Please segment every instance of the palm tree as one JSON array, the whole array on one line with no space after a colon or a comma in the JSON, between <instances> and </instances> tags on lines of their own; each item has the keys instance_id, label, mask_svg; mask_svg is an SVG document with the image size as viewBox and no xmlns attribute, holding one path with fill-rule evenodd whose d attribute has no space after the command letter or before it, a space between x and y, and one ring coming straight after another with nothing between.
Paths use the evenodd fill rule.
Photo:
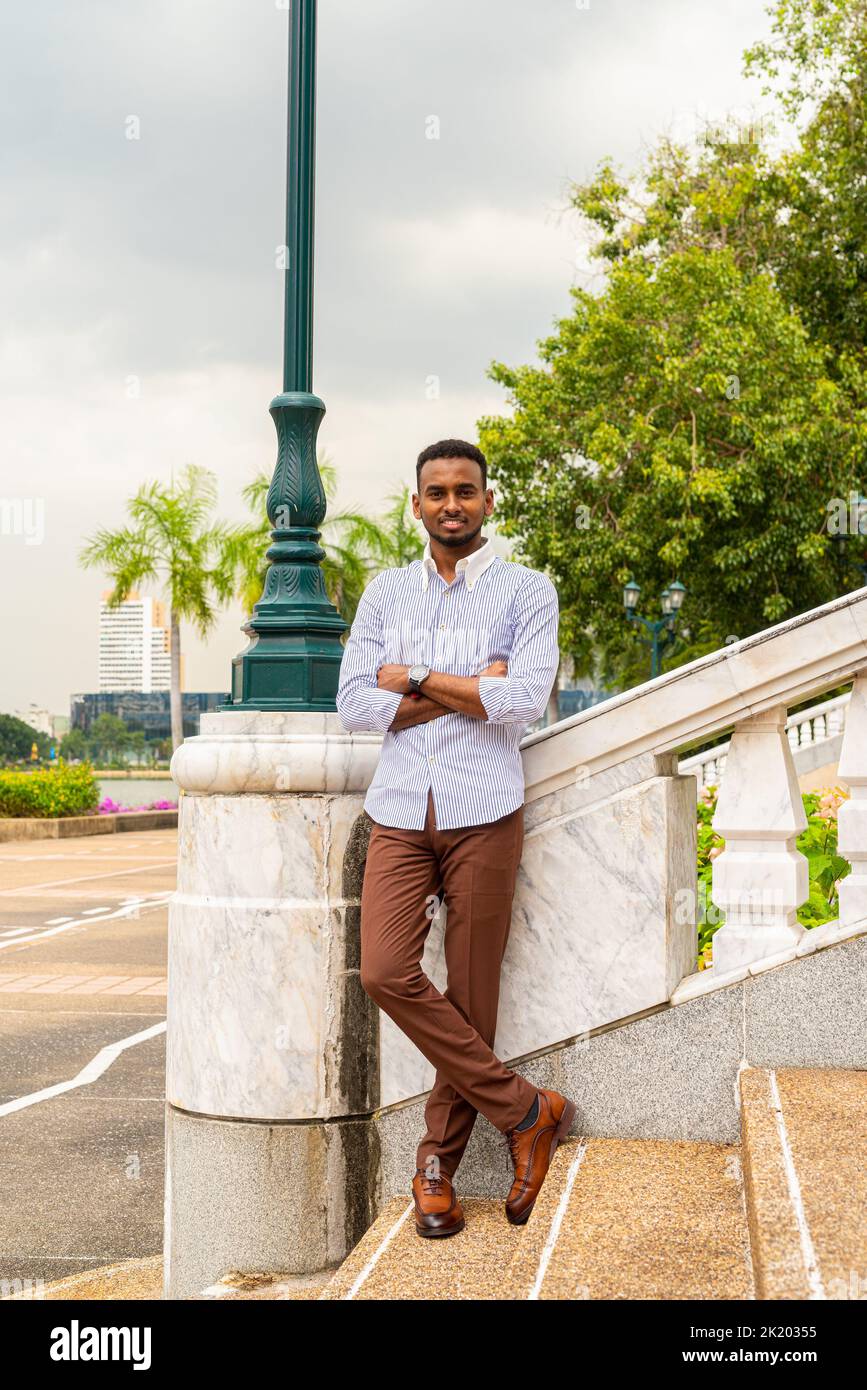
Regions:
<instances>
[{"instance_id":1,"label":"palm tree","mask_svg":"<svg viewBox=\"0 0 867 1390\"><path fill-rule=\"evenodd\" d=\"M183 741L180 681L180 619L190 620L202 636L206 636L217 617L211 594L222 604L232 600L234 588L234 570L231 557L241 528L209 520L217 499L217 485L214 473L195 465L185 467L180 484L145 484L126 505L133 525L116 531L101 529L84 547L79 557L81 565L103 567L115 584L108 601L111 607L119 606L138 586L158 581L168 596L170 611L171 686L170 693L172 749L176 749Z\"/></svg>"},{"instance_id":2,"label":"palm tree","mask_svg":"<svg viewBox=\"0 0 867 1390\"><path fill-rule=\"evenodd\" d=\"M382 568L404 565L421 556L425 545L408 518L409 489L405 485L399 492L388 496L389 507L383 519L374 519L347 509L326 517L321 526L321 545L325 552L322 569L328 596L343 618L351 624L366 584ZM268 563L264 554L271 542L271 527L265 511L265 500L271 481L270 475L261 472L243 489L242 495L253 513L262 519L236 531L227 564L241 572L237 593L248 616L262 594ZM333 500L337 488L336 468L324 452L316 457L327 501Z\"/></svg>"}]
</instances>

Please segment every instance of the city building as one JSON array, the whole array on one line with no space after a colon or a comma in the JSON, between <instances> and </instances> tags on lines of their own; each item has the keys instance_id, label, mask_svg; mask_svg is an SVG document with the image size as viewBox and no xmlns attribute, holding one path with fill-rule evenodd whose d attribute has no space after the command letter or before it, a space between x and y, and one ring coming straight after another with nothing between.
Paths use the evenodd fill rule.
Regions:
<instances>
[{"instance_id":1,"label":"city building","mask_svg":"<svg viewBox=\"0 0 867 1390\"><path fill-rule=\"evenodd\" d=\"M81 693L70 696L70 727L89 733L93 721L103 713L120 717L130 730L142 730L147 740L171 737L170 694L169 690L144 692L135 690ZM200 717L203 712L216 710L230 698L228 692L182 692L182 717L184 738L198 735Z\"/></svg>"},{"instance_id":2,"label":"city building","mask_svg":"<svg viewBox=\"0 0 867 1390\"><path fill-rule=\"evenodd\" d=\"M101 597L99 623L98 688L100 693L137 691L145 693L169 690L171 685L170 629L166 605L161 601L132 591L127 600L115 607L110 607L107 601L111 591L104 591ZM184 688L184 657L181 653L180 664L180 687Z\"/></svg>"}]
</instances>

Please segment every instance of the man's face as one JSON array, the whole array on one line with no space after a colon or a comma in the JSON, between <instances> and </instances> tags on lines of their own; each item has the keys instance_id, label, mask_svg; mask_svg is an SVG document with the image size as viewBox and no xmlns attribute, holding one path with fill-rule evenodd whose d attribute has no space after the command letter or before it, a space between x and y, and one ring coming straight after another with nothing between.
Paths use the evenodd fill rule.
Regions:
<instances>
[{"instance_id":1,"label":"man's face","mask_svg":"<svg viewBox=\"0 0 867 1390\"><path fill-rule=\"evenodd\" d=\"M428 460L421 469L420 494L412 494L413 515L420 519L431 538L443 545L458 548L471 543L480 532L484 518L493 512L493 491L489 488L483 491L481 469L476 461L464 458Z\"/></svg>"}]
</instances>

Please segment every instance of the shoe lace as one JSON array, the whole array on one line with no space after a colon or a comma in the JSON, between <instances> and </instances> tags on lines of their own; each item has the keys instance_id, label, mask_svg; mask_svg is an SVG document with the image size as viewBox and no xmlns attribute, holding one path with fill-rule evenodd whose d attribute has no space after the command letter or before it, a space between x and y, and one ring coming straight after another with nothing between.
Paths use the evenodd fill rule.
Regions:
<instances>
[{"instance_id":1,"label":"shoe lace","mask_svg":"<svg viewBox=\"0 0 867 1390\"><path fill-rule=\"evenodd\" d=\"M421 1178L423 1191L427 1195L436 1197L441 1195L442 1187L443 1183L447 1180L445 1175L433 1176L429 1175L422 1170L419 1170Z\"/></svg>"},{"instance_id":2,"label":"shoe lace","mask_svg":"<svg viewBox=\"0 0 867 1390\"><path fill-rule=\"evenodd\" d=\"M517 1164L519 1139L517 1129L512 1129L504 1133L502 1137L503 1146L508 1149L510 1156L515 1164Z\"/></svg>"}]
</instances>

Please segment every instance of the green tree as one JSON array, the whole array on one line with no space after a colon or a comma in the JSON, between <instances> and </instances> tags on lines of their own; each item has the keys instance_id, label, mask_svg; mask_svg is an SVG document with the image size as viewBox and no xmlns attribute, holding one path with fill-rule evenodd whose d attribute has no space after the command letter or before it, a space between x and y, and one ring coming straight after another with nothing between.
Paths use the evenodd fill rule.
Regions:
<instances>
[{"instance_id":1,"label":"green tree","mask_svg":"<svg viewBox=\"0 0 867 1390\"><path fill-rule=\"evenodd\" d=\"M572 187L569 201L601 235L594 251L605 260L616 261L637 255L659 262L672 252L699 245L710 250L731 246L742 270L771 273L787 307L798 311L812 339L832 348L827 371L851 389L862 390L860 371L851 369L853 356L860 368L867 345L867 54L867 0L776 0L767 8L772 20L771 37L744 51L744 73L764 77L763 93L776 95L780 114L798 131L797 145L772 158L767 151L765 123L713 131L693 150L661 139L636 188L605 159L590 182Z\"/></svg>"},{"instance_id":2,"label":"green tree","mask_svg":"<svg viewBox=\"0 0 867 1390\"><path fill-rule=\"evenodd\" d=\"M146 751L145 740L145 734L143 730L140 729L136 730L130 730L128 733L127 752L135 757L136 763L142 763L144 759Z\"/></svg>"},{"instance_id":3,"label":"green tree","mask_svg":"<svg viewBox=\"0 0 867 1390\"><path fill-rule=\"evenodd\" d=\"M50 739L25 721L11 715L0 714L0 762L12 763L22 760L29 760L33 743L36 742L41 759L47 758Z\"/></svg>"},{"instance_id":4,"label":"green tree","mask_svg":"<svg viewBox=\"0 0 867 1390\"><path fill-rule=\"evenodd\" d=\"M783 293L796 304L813 337L830 345L845 357L867 348L867 196L867 3L863 0L777 0L767 8L772 20L771 37L745 51L745 72L764 76L764 94L774 93L786 117L802 129L797 147L779 160L771 171L775 183L767 185L779 212L770 257Z\"/></svg>"},{"instance_id":5,"label":"green tree","mask_svg":"<svg viewBox=\"0 0 867 1390\"><path fill-rule=\"evenodd\" d=\"M92 754L101 766L108 767L123 760L129 745L129 731L124 720L118 716L107 714L101 714L93 721L90 731L89 744Z\"/></svg>"},{"instance_id":6,"label":"green tree","mask_svg":"<svg viewBox=\"0 0 867 1390\"><path fill-rule=\"evenodd\" d=\"M633 255L612 262L605 291L597 296L573 288L573 312L538 346L543 365L511 368L495 361L488 374L508 390L513 416L480 419L477 430L499 490L500 532L514 539L523 562L547 571L561 594L561 649L572 657L577 675L592 674L598 656L605 682L623 685L647 678L646 654L622 616L622 583L634 576L651 599L676 576L687 586L690 639L667 657L674 666L829 599L836 594L836 573L825 527L827 497L845 494L855 479L865 440L865 419L826 370L825 349L811 343L797 315L787 310L769 275L744 271L732 249L691 246L658 260Z\"/></svg>"},{"instance_id":7,"label":"green tree","mask_svg":"<svg viewBox=\"0 0 867 1390\"><path fill-rule=\"evenodd\" d=\"M172 746L176 749L183 740L180 680L180 621L186 618L204 638L212 628L216 617L215 601L222 605L232 599L234 588L234 552L239 528L210 519L217 497L216 477L208 470L188 464L178 485L156 482L143 486L127 506L132 524L119 530L100 529L81 551L80 562L85 566L96 566L107 572L115 585L108 603L118 607L138 586L160 582L170 605L171 686L170 695Z\"/></svg>"},{"instance_id":8,"label":"green tree","mask_svg":"<svg viewBox=\"0 0 867 1390\"><path fill-rule=\"evenodd\" d=\"M83 730L76 728L72 728L62 738L60 743L59 754L65 761L84 760L90 756L89 742Z\"/></svg>"}]
</instances>

